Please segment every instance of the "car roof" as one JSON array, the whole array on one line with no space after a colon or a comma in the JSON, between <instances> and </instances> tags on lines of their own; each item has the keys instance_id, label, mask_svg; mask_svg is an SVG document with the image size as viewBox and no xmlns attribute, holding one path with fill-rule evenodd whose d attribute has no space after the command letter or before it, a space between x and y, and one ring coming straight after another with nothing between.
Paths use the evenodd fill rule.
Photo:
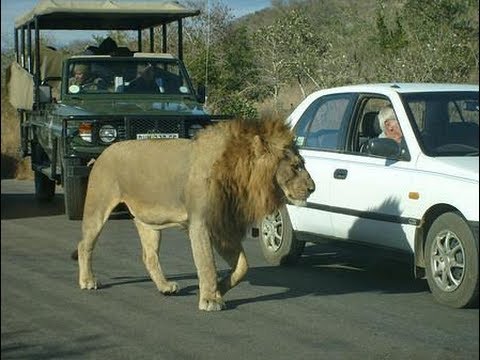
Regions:
<instances>
[{"instance_id":1,"label":"car roof","mask_svg":"<svg viewBox=\"0 0 480 360\"><path fill-rule=\"evenodd\" d=\"M195 9L190 9L174 1L167 2L161 1L106 0L85 0L81 1L61 0L40 0L36 6L26 13L15 19L15 28L24 27L37 21L39 29L58 30L135 30L153 27L179 20L183 18L199 15L200 11Z\"/></svg>"},{"instance_id":2,"label":"car roof","mask_svg":"<svg viewBox=\"0 0 480 360\"><path fill-rule=\"evenodd\" d=\"M328 89L329 91L342 92L350 92L392 91L400 93L427 92L463 91L479 91L479 85L471 84L441 83L373 83L371 84L362 84L342 86Z\"/></svg>"}]
</instances>

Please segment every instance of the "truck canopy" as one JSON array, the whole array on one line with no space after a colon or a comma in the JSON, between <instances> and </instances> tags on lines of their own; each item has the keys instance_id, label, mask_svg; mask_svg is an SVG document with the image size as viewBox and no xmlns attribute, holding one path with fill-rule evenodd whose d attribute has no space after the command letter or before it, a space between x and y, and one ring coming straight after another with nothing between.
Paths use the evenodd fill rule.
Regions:
<instances>
[{"instance_id":1,"label":"truck canopy","mask_svg":"<svg viewBox=\"0 0 480 360\"><path fill-rule=\"evenodd\" d=\"M117 0L42 0L30 11L15 19L15 28L26 27L36 20L39 29L52 30L137 30L154 27L200 14L200 10L189 9L174 1L165 2L161 1L139 1Z\"/></svg>"}]
</instances>

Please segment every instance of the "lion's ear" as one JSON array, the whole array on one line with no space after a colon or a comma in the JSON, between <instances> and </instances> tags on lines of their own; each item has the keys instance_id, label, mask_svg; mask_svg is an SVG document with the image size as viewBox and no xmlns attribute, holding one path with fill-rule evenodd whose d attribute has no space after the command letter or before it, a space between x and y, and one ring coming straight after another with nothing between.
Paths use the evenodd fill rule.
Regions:
<instances>
[{"instance_id":1,"label":"lion's ear","mask_svg":"<svg viewBox=\"0 0 480 360\"><path fill-rule=\"evenodd\" d=\"M259 135L255 135L253 139L252 148L253 146L254 153L256 157L260 157L261 156L266 152L265 145L264 145L262 140Z\"/></svg>"}]
</instances>

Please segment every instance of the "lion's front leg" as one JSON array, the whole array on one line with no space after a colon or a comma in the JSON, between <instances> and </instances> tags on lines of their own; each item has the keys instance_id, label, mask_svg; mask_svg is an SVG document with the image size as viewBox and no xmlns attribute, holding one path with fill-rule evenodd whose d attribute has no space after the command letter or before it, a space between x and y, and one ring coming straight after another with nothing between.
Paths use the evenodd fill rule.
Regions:
<instances>
[{"instance_id":1,"label":"lion's front leg","mask_svg":"<svg viewBox=\"0 0 480 360\"><path fill-rule=\"evenodd\" d=\"M194 261L196 266L199 280L199 309L206 311L218 311L226 307L221 294L217 287L217 274L213 250L211 242L206 226L201 222L191 222L189 231Z\"/></svg>"}]
</instances>

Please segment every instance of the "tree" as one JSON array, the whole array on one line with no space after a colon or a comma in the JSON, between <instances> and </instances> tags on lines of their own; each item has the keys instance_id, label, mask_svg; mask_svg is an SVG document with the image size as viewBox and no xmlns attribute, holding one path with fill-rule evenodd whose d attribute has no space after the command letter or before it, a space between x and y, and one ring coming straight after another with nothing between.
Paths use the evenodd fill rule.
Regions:
<instances>
[{"instance_id":1,"label":"tree","mask_svg":"<svg viewBox=\"0 0 480 360\"><path fill-rule=\"evenodd\" d=\"M278 98L280 89L293 80L298 84L304 98L306 94L304 86L305 79L310 81L319 87L314 75L318 65L319 61L328 49L325 41L313 27L307 16L301 11L295 9L283 14L271 25L267 25L255 33L255 46L257 50L257 54L263 75L264 82L274 99L275 107L278 108Z\"/></svg>"},{"instance_id":2,"label":"tree","mask_svg":"<svg viewBox=\"0 0 480 360\"><path fill-rule=\"evenodd\" d=\"M369 42L374 45L378 55L375 60L378 79L384 81L458 82L466 82L470 80L473 68L478 75L478 23L470 16L477 6L475 1L469 0L431 0L427 1L411 0L406 1L400 12L389 16L383 12L385 1L381 0L377 15L377 39Z\"/></svg>"}]
</instances>

